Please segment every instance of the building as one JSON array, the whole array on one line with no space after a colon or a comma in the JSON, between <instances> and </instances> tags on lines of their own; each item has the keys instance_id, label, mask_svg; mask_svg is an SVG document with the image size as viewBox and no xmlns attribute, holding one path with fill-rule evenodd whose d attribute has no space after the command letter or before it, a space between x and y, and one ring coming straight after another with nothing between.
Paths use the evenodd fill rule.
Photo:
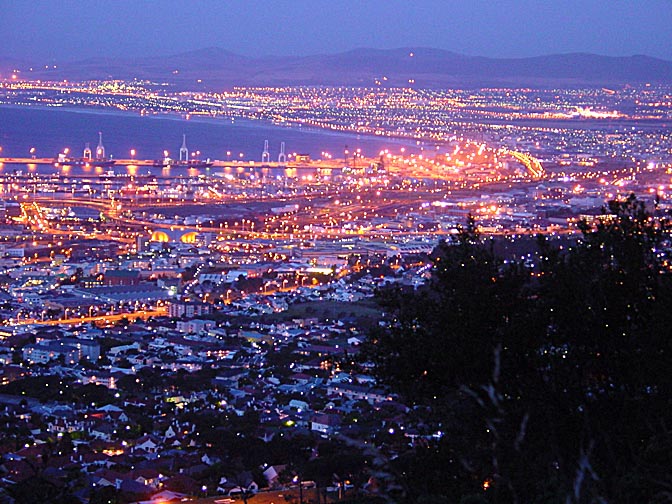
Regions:
<instances>
[{"instance_id":1,"label":"building","mask_svg":"<svg viewBox=\"0 0 672 504\"><path fill-rule=\"evenodd\" d=\"M131 286L138 285L140 281L140 272L136 270L108 270L104 272L103 283L104 286Z\"/></svg>"},{"instance_id":2,"label":"building","mask_svg":"<svg viewBox=\"0 0 672 504\"><path fill-rule=\"evenodd\" d=\"M78 362L83 359L97 361L100 356L100 344L91 340L83 340L72 338L64 338L59 340L46 340L33 344L26 345L23 349L23 359L31 363L37 363L46 364L52 360L63 358L66 364L73 364Z\"/></svg>"},{"instance_id":3,"label":"building","mask_svg":"<svg viewBox=\"0 0 672 504\"><path fill-rule=\"evenodd\" d=\"M57 341L47 341L37 344L32 344L26 345L23 349L23 360L33 364L37 363L42 364L46 364L53 360L63 358L65 363L72 364L79 362L80 358L80 352L77 347Z\"/></svg>"},{"instance_id":4,"label":"building","mask_svg":"<svg viewBox=\"0 0 672 504\"><path fill-rule=\"evenodd\" d=\"M168 313L171 318L180 318L184 317L189 318L210 314L212 307L211 305L197 302L176 302L168 304Z\"/></svg>"},{"instance_id":5,"label":"building","mask_svg":"<svg viewBox=\"0 0 672 504\"><path fill-rule=\"evenodd\" d=\"M82 377L81 382L85 384L91 384L100 385L104 386L109 389L117 389L116 379L113 373L102 371L98 371L96 372L92 372Z\"/></svg>"},{"instance_id":6,"label":"building","mask_svg":"<svg viewBox=\"0 0 672 504\"><path fill-rule=\"evenodd\" d=\"M84 359L92 361L97 361L100 357L101 345L97 342L92 340L72 338L65 338L59 341L61 341L68 345L76 347L80 353L80 359Z\"/></svg>"},{"instance_id":7,"label":"building","mask_svg":"<svg viewBox=\"0 0 672 504\"><path fill-rule=\"evenodd\" d=\"M182 333L193 334L197 334L202 332L206 332L207 330L215 327L215 322L211 320L193 319L194 320L178 321L176 328L178 332Z\"/></svg>"},{"instance_id":8,"label":"building","mask_svg":"<svg viewBox=\"0 0 672 504\"><path fill-rule=\"evenodd\" d=\"M381 389L372 388L353 384L338 384L334 383L329 385L327 390L328 396L336 395L345 397L350 400L362 400L366 401L370 404L375 404L383 402L389 399L389 396Z\"/></svg>"},{"instance_id":9,"label":"building","mask_svg":"<svg viewBox=\"0 0 672 504\"><path fill-rule=\"evenodd\" d=\"M341 419L338 415L325 413L320 413L312 416L311 419L311 431L318 432L323 435L333 435L339 430L341 423Z\"/></svg>"}]
</instances>

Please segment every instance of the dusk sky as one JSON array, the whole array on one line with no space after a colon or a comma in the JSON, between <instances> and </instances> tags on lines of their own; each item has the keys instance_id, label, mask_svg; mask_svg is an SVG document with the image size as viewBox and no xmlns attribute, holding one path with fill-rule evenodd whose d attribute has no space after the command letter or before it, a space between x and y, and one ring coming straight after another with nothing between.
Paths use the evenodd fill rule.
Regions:
<instances>
[{"instance_id":1,"label":"dusk sky","mask_svg":"<svg viewBox=\"0 0 672 504\"><path fill-rule=\"evenodd\" d=\"M215 46L248 56L281 55L303 55L339 52L359 47L388 48L415 46L435 47L465 54L498 57L521 57L555 53L584 52L618 56L643 54L672 60L672 0L564 0L462 0L231 0L151 1L129 0L102 1L94 0L0 0L0 56L29 60L71 60L94 56L144 56L173 54L195 49Z\"/></svg>"}]
</instances>

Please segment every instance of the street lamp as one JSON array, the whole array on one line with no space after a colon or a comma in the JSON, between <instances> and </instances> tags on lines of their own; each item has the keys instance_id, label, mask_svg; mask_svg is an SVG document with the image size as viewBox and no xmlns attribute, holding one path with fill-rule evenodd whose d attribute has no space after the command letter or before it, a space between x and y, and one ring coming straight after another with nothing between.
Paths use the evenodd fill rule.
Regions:
<instances>
[{"instance_id":1,"label":"street lamp","mask_svg":"<svg viewBox=\"0 0 672 504\"><path fill-rule=\"evenodd\" d=\"M131 149L130 151L131 159L134 160L136 155L136 151L135 149Z\"/></svg>"}]
</instances>

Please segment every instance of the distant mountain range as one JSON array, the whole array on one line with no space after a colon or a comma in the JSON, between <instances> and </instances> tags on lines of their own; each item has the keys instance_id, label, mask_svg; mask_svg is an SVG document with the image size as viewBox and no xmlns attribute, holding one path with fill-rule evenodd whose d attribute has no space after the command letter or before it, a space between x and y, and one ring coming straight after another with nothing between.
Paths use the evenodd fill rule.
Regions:
<instances>
[{"instance_id":1,"label":"distant mountain range","mask_svg":"<svg viewBox=\"0 0 672 504\"><path fill-rule=\"evenodd\" d=\"M611 57L580 53L521 58L492 58L463 55L443 50L427 48L404 48L387 50L359 49L336 54L295 57L290 56L255 58L238 55L220 48L209 48L170 56L138 58L96 58L57 64L57 68L0 58L0 75L5 76L15 68L22 70L21 77L32 79L142 79L172 83L184 88L199 89L229 88L236 85L280 86L287 85L406 86L410 84L416 87L493 86L603 86L642 83L672 83L672 62L647 56Z\"/></svg>"}]
</instances>

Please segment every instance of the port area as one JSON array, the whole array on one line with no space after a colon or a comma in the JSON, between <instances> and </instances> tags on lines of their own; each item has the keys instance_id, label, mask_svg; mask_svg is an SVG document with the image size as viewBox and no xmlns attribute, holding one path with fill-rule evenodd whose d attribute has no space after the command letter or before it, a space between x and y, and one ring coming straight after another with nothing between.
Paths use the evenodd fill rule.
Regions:
<instances>
[{"instance_id":1,"label":"port area","mask_svg":"<svg viewBox=\"0 0 672 504\"><path fill-rule=\"evenodd\" d=\"M289 162L285 163L271 162L264 162L249 160L218 160L210 161L213 167L247 167L251 166L258 167L281 168L317 167L326 168L342 168L344 164L344 160L332 159L334 160L320 160L309 162ZM22 164L51 165L58 166L63 165L68 166L67 162L60 164L56 158L27 158L5 157L0 159L0 164ZM142 167L146 166L153 167L157 167L157 160L133 159L114 159L114 166L133 166ZM171 165L171 168L190 168L188 164L178 165ZM93 159L92 165L101 160Z\"/></svg>"}]
</instances>

